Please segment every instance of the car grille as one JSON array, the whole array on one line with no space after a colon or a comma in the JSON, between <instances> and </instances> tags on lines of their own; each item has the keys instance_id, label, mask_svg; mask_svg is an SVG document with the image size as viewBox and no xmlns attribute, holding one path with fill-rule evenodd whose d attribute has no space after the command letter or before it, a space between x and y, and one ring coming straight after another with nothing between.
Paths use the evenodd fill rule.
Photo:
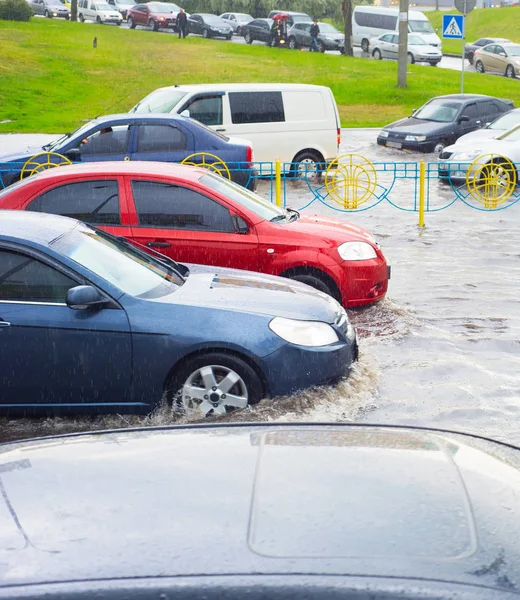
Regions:
<instances>
[{"instance_id":1,"label":"car grille","mask_svg":"<svg viewBox=\"0 0 520 600\"><path fill-rule=\"evenodd\" d=\"M391 139L396 140L396 139L403 140L406 136L406 134L403 134L391 131L392 130L389 130L389 134L387 139Z\"/></svg>"}]
</instances>

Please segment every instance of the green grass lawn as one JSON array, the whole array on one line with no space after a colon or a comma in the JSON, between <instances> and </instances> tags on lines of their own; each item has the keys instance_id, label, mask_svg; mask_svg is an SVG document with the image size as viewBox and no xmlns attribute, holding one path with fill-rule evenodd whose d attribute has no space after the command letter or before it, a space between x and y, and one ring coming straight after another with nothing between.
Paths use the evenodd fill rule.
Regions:
<instances>
[{"instance_id":1,"label":"green grass lawn","mask_svg":"<svg viewBox=\"0 0 520 600\"><path fill-rule=\"evenodd\" d=\"M510 7L486 9L474 9L466 18L466 42L472 42L481 37L501 37L509 39L516 42L520 42L520 7ZM443 52L448 53L462 54L462 40L449 40L447 39L443 41ZM438 33L441 38L442 24L442 15L447 13L437 12L426 13L433 27L438 30ZM452 10L449 14L459 14L457 10Z\"/></svg>"},{"instance_id":2,"label":"green grass lawn","mask_svg":"<svg viewBox=\"0 0 520 600\"><path fill-rule=\"evenodd\" d=\"M72 130L97 115L127 111L146 94L158 87L176 84L226 82L298 82L325 85L332 88L339 107L343 126L380 126L406 115L435 95L459 92L459 73L425 66L410 66L408 89L396 89L397 63L362 59L234 44L191 37L183 41L170 34L34 18L29 23L0 22L0 121L11 121L0 125L0 132L45 132L58 133ZM466 91L510 98L520 105L520 82L497 77L467 74ZM93 37L97 36L97 48L93 48Z\"/></svg>"}]
</instances>

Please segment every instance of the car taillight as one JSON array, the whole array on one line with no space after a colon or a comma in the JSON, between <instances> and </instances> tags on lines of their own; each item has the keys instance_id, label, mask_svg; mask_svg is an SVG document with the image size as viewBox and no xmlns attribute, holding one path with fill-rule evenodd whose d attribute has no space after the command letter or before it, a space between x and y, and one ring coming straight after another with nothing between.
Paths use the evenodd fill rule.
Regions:
<instances>
[{"instance_id":1,"label":"car taillight","mask_svg":"<svg viewBox=\"0 0 520 600\"><path fill-rule=\"evenodd\" d=\"M253 150L252 146L247 146L246 155L246 162L248 163L252 163L254 159L253 154Z\"/></svg>"},{"instance_id":2,"label":"car taillight","mask_svg":"<svg viewBox=\"0 0 520 600\"><path fill-rule=\"evenodd\" d=\"M339 149L341 141L341 129L339 128L337 128L337 148Z\"/></svg>"}]
</instances>

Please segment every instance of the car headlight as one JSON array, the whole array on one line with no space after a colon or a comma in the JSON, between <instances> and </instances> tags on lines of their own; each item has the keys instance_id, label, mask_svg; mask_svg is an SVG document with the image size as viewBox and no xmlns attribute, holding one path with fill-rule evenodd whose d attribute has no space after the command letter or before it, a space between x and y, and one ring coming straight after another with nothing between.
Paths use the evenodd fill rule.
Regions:
<instances>
[{"instance_id":1,"label":"car headlight","mask_svg":"<svg viewBox=\"0 0 520 600\"><path fill-rule=\"evenodd\" d=\"M456 160L457 161L463 161L472 160L482 155L482 150L472 150L470 151L456 152L451 155L450 160L452 161Z\"/></svg>"},{"instance_id":2,"label":"car headlight","mask_svg":"<svg viewBox=\"0 0 520 600\"><path fill-rule=\"evenodd\" d=\"M309 347L321 347L335 343L339 341L338 335L331 325L324 322L295 320L281 317L275 317L269 324L269 328L277 335L284 340L292 344Z\"/></svg>"},{"instance_id":3,"label":"car headlight","mask_svg":"<svg viewBox=\"0 0 520 600\"><path fill-rule=\"evenodd\" d=\"M382 130L379 135L380 137L387 138L389 136L389 132L384 130Z\"/></svg>"},{"instance_id":4,"label":"car headlight","mask_svg":"<svg viewBox=\"0 0 520 600\"><path fill-rule=\"evenodd\" d=\"M367 242L346 242L338 247L338 253L343 260L350 261L369 260L377 257L377 254L374 248Z\"/></svg>"},{"instance_id":5,"label":"car headlight","mask_svg":"<svg viewBox=\"0 0 520 600\"><path fill-rule=\"evenodd\" d=\"M405 137L405 141L424 141L426 140L426 136L424 135L418 135L420 136L412 135L408 135Z\"/></svg>"}]
</instances>

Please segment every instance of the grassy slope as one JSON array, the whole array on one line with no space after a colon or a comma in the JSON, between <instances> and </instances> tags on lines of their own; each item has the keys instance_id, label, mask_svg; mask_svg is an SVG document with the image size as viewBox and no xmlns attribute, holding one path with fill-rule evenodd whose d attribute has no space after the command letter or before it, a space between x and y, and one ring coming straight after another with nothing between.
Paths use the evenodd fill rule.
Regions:
<instances>
[{"instance_id":1,"label":"grassy slope","mask_svg":"<svg viewBox=\"0 0 520 600\"><path fill-rule=\"evenodd\" d=\"M516 42L520 42L520 7L503 7L505 8L483 9L476 9L467 16L466 25L466 39L469 43L479 38L488 36L495 37L503 37ZM462 42L459 40L443 40L443 51L449 53L461 54ZM434 28L439 30L441 36L442 22L442 12L428 12L427 15ZM461 14L454 9L450 14Z\"/></svg>"},{"instance_id":2,"label":"grassy slope","mask_svg":"<svg viewBox=\"0 0 520 600\"><path fill-rule=\"evenodd\" d=\"M405 115L434 95L458 92L459 76L456 72L420 66L410 66L409 89L395 89L397 63L283 50L190 38L180 41L176 36L145 31L33 18L30 23L13 23L0 21L0 120L9 119L14 122L0 124L0 132L68 132L95 115L126 111L146 94L160 86L187 83L276 81L323 84L331 87L339 105L343 126L380 126ZM520 87L517 81L468 73L466 91L509 97L520 106ZM97 49L92 46L93 36L97 36Z\"/></svg>"}]
</instances>

